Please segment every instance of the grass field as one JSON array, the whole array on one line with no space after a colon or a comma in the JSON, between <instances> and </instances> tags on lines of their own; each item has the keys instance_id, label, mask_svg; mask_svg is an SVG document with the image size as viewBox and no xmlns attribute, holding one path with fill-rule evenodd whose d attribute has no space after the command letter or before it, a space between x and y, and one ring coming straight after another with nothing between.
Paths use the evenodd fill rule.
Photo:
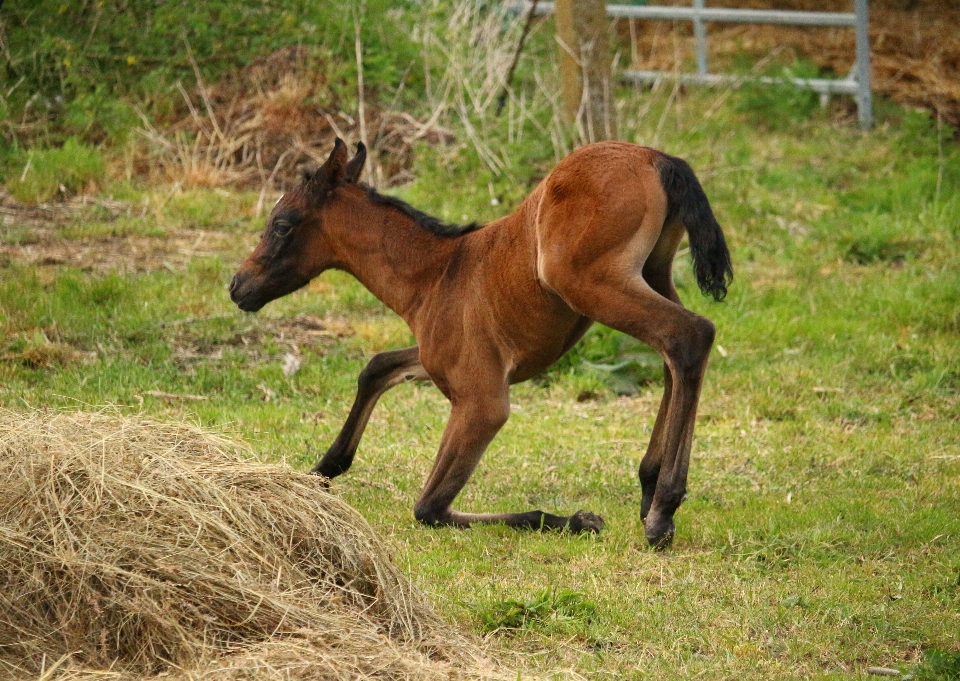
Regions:
<instances>
[{"instance_id":1,"label":"grass field","mask_svg":"<svg viewBox=\"0 0 960 681\"><path fill-rule=\"evenodd\" d=\"M765 125L741 106L743 100L713 93L624 92L623 135L687 158L700 175L733 250L736 278L727 301L718 305L698 295L685 255L676 269L682 298L717 324L718 336L702 397L687 500L677 515L678 535L670 551L649 551L639 517L638 465L652 427L663 379L642 362L626 383L637 392L622 396L624 382L588 365L613 361L619 338L596 328L558 369L512 391L513 413L458 503L466 510L594 510L608 526L598 537L525 534L497 527L437 531L416 525L411 508L432 461L449 408L432 386L403 386L386 395L374 415L353 468L332 486L395 545L397 561L455 623L487 637L492 650L528 671L564 669L591 678L861 678L869 665L912 671L917 679L958 679L960 653L960 149L922 114L880 105L878 128L865 133L816 109L787 126ZM193 421L245 438L266 458L308 468L332 441L350 406L357 373L374 352L411 343L408 329L348 276L333 272L254 316L236 310L225 291L233 270L259 238L255 194L115 184L110 204L82 206L52 227L17 223L0 225L0 407L113 408ZM495 177L463 146L420 150L417 180L399 193L415 205L448 220L490 219L507 211L552 164L552 156L517 146L538 158ZM298 356L302 368L289 378L281 371L287 353Z\"/></svg>"}]
</instances>

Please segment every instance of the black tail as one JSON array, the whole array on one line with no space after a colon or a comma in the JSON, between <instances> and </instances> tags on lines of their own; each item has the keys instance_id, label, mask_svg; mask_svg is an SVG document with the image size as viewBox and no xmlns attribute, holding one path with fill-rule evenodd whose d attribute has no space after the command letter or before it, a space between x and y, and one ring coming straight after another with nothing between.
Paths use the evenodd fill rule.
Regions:
<instances>
[{"instance_id":1,"label":"black tail","mask_svg":"<svg viewBox=\"0 0 960 681\"><path fill-rule=\"evenodd\" d=\"M701 185L690 166L682 159L664 154L655 162L668 202L667 222L676 219L684 225L688 234L696 279L699 287L705 295L711 295L718 301L723 299L733 278L733 271L730 256L722 230L715 217Z\"/></svg>"}]
</instances>

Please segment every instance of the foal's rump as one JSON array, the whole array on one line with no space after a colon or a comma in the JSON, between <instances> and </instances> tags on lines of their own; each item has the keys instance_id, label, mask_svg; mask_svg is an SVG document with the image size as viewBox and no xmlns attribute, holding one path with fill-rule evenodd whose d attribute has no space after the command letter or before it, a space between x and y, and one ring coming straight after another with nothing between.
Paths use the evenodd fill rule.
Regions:
<instances>
[{"instance_id":1,"label":"foal's rump","mask_svg":"<svg viewBox=\"0 0 960 681\"><path fill-rule=\"evenodd\" d=\"M663 296L675 300L670 274L673 258L685 231L689 238L697 282L703 293L722 300L732 275L729 253L720 227L713 214L704 191L689 165L683 160L646 147L619 142L606 142L582 147L563 160L544 181L536 225L538 254L537 271L540 281L557 292L585 276L605 279L608 285L618 280L637 279L642 270L643 280Z\"/></svg>"}]
</instances>

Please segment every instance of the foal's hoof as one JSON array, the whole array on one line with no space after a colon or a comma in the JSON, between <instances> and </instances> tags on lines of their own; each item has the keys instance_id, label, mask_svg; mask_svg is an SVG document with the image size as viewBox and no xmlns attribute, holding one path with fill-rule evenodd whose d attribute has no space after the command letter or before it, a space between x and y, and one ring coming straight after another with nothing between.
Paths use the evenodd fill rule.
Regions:
<instances>
[{"instance_id":1,"label":"foal's hoof","mask_svg":"<svg viewBox=\"0 0 960 681\"><path fill-rule=\"evenodd\" d=\"M600 516L583 510L579 510L571 516L567 524L567 528L570 532L579 534L584 532L599 533L604 527L604 521Z\"/></svg>"},{"instance_id":2,"label":"foal's hoof","mask_svg":"<svg viewBox=\"0 0 960 681\"><path fill-rule=\"evenodd\" d=\"M675 533L675 526L672 518L660 516L657 514L651 514L646 518L645 529L645 535L651 547L659 551L668 548L672 543Z\"/></svg>"},{"instance_id":3,"label":"foal's hoof","mask_svg":"<svg viewBox=\"0 0 960 681\"><path fill-rule=\"evenodd\" d=\"M315 468L310 471L310 474L315 476L319 478L320 485L326 490L329 490L331 486L332 478L326 476Z\"/></svg>"}]
</instances>

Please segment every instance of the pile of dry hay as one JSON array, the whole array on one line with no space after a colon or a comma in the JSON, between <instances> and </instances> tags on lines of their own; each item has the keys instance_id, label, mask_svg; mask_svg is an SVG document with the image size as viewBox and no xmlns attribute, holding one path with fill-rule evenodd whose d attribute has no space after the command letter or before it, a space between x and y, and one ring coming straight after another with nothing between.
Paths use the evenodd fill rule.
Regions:
<instances>
[{"instance_id":1,"label":"pile of dry hay","mask_svg":"<svg viewBox=\"0 0 960 681\"><path fill-rule=\"evenodd\" d=\"M236 679L431 679L500 677L478 648L444 624L390 559L368 525L351 508L323 490L319 479L282 466L257 463L236 444L189 426L100 414L0 412L0 678L137 678L166 672L175 678Z\"/></svg>"}]
</instances>

